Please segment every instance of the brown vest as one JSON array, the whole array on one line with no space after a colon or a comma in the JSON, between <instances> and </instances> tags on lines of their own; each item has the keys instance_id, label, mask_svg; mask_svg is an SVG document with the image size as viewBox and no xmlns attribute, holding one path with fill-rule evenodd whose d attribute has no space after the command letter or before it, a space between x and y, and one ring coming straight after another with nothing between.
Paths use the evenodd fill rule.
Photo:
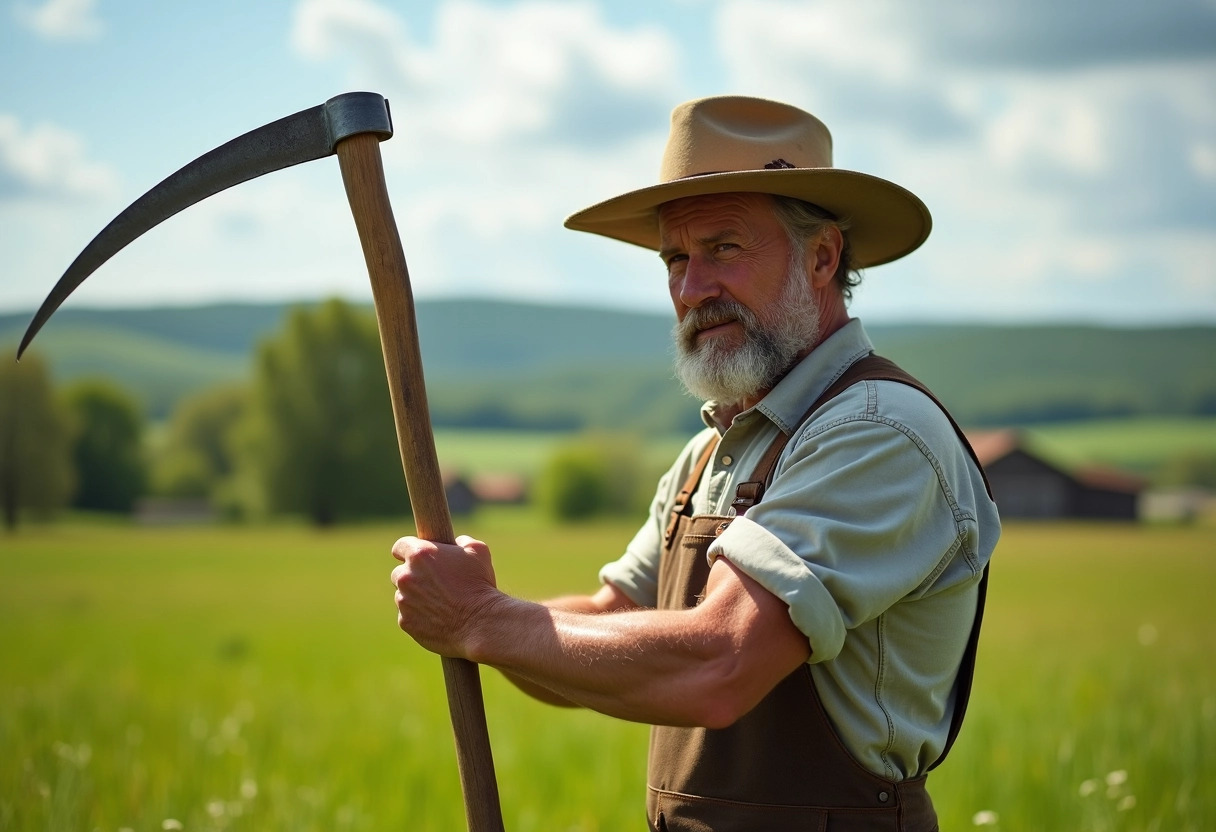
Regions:
<instances>
[{"instance_id":1,"label":"brown vest","mask_svg":"<svg viewBox=\"0 0 1216 832\"><path fill-rule=\"evenodd\" d=\"M726 729L653 727L649 752L647 813L651 831L660 832L713 832L828 830L835 832L934 832L938 822L923 777L896 782L871 773L855 761L834 731L816 691L808 664L803 664L782 681L750 712ZM731 516L691 515L691 498L717 445L711 441L674 503L658 579L658 608L685 609L695 606L706 586L709 570L706 554L710 543L728 527L733 518L760 500L789 437L782 435L769 448L750 481L739 485ZM864 380L893 380L920 389L945 411L925 387L888 360L871 355L858 360L810 408L802 421L853 383ZM945 749L931 768L943 761L958 732L969 697L988 575L986 567L980 582L976 616L959 673L956 705ZM974 452L951 417L960 441L975 461Z\"/></svg>"}]
</instances>

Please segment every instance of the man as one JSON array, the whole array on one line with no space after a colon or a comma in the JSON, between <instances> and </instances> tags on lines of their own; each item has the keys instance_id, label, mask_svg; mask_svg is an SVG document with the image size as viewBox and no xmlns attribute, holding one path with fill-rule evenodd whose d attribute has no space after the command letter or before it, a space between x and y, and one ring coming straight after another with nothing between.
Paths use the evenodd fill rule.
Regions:
<instances>
[{"instance_id":1,"label":"man","mask_svg":"<svg viewBox=\"0 0 1216 832\"><path fill-rule=\"evenodd\" d=\"M658 185L628 193L571 216L566 225L657 249L666 267L675 311L678 373L691 392L705 399L706 430L691 441L659 484L648 520L619 559L603 567L599 591L536 605L497 591L487 545L466 537L449 547L404 537L393 548L399 625L427 649L496 667L534 697L653 725L648 774L648 817L652 830L821 829L933 830L938 824L923 779L953 740L969 688L986 569L1000 526L980 469L948 416L911 378L871 357L870 340L846 308L858 268L895 260L921 245L930 228L929 214L917 197L885 180L832 167L830 135L818 119L792 107L758 99L717 96L677 107Z\"/></svg>"}]
</instances>

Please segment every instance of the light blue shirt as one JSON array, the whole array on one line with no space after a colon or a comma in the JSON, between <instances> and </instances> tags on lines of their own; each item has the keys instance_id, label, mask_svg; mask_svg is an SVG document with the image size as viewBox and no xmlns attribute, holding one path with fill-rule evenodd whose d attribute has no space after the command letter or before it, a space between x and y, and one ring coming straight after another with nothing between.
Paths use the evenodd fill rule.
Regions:
<instances>
[{"instance_id":1,"label":"light blue shirt","mask_svg":"<svg viewBox=\"0 0 1216 832\"><path fill-rule=\"evenodd\" d=\"M798 421L812 404L853 362L874 349L858 320L851 320L796 365L760 403L736 416L728 427L716 423L714 402L702 408L708 428L692 439L659 483L649 518L618 560L604 566L599 575L641 606L655 606L663 534L677 493L706 445L719 435L722 439L691 503L694 514L727 514L738 484L749 479L778 432L797 433L784 448L773 481L761 501L732 523L709 549L710 561L723 556L789 605L790 618L810 642L812 677L835 730L857 761L877 775L896 780L919 776L941 755L952 717L957 672L974 619L978 582L1000 535L998 513L976 468L943 412L918 390L897 382L869 381L855 384L821 408L799 430Z\"/></svg>"}]
</instances>

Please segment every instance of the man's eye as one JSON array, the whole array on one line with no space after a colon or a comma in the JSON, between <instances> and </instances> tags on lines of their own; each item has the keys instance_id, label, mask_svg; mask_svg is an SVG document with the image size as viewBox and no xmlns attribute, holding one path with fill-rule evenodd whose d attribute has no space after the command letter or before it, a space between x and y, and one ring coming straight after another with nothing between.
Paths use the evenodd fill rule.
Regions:
<instances>
[{"instance_id":1,"label":"man's eye","mask_svg":"<svg viewBox=\"0 0 1216 832\"><path fill-rule=\"evenodd\" d=\"M732 243L720 243L715 246L714 250L716 254L728 253L738 249L739 245Z\"/></svg>"},{"instance_id":2,"label":"man's eye","mask_svg":"<svg viewBox=\"0 0 1216 832\"><path fill-rule=\"evenodd\" d=\"M687 261L688 258L686 254L676 254L667 258L666 263L667 268L670 270L675 266L680 263Z\"/></svg>"}]
</instances>

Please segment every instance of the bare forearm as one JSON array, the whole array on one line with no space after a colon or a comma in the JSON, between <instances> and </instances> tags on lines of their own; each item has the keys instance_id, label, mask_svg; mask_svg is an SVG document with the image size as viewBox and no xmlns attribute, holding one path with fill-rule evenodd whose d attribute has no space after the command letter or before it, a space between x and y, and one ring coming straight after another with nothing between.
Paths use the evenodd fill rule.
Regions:
<instances>
[{"instance_id":1,"label":"bare forearm","mask_svg":"<svg viewBox=\"0 0 1216 832\"><path fill-rule=\"evenodd\" d=\"M539 701L555 706L572 708L579 707L578 703L571 701L538 683L503 668L498 668L504 677L522 692ZM573 595L552 599L542 602L544 606L554 609L587 614L603 613L609 611L602 606L606 601L598 596Z\"/></svg>"},{"instance_id":2,"label":"bare forearm","mask_svg":"<svg viewBox=\"0 0 1216 832\"><path fill-rule=\"evenodd\" d=\"M684 612L632 610L599 615L562 610L502 596L485 617L485 626L475 627L468 643L469 659L501 669L510 678L524 683L526 692L544 692L539 698L584 706L610 715L639 722L692 725L713 722L713 715L702 708L707 699L702 694L728 675L733 654L725 628L705 625L707 616Z\"/></svg>"},{"instance_id":3,"label":"bare forearm","mask_svg":"<svg viewBox=\"0 0 1216 832\"><path fill-rule=\"evenodd\" d=\"M404 537L394 544L393 555L401 562L392 573L399 626L425 648L441 655L465 658L500 669L524 684L525 689L549 701L565 701L626 719L657 724L725 726L752 708L776 683L809 656L810 646L790 620L786 605L722 557L711 568L702 603L688 610L640 609L615 587L606 584L593 596L560 600L580 612L515 599L497 590L488 548L482 542L461 536L453 546Z\"/></svg>"}]
</instances>

